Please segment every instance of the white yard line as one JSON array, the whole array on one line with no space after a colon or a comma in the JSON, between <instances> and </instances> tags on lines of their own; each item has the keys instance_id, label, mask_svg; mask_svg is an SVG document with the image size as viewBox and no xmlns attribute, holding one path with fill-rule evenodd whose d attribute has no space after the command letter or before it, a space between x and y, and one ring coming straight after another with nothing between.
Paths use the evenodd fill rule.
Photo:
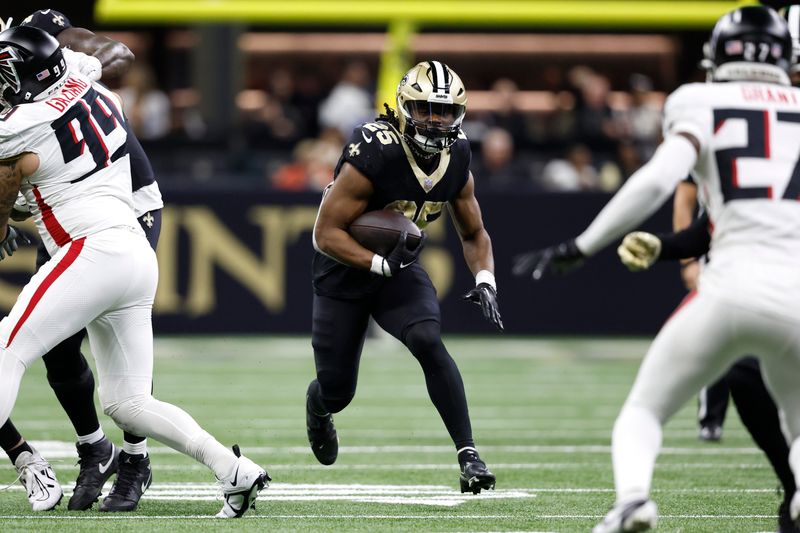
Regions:
<instances>
[{"instance_id":1,"label":"white yard line","mask_svg":"<svg viewBox=\"0 0 800 533\"><path fill-rule=\"evenodd\" d=\"M268 520L281 519L285 520L300 519L334 519L397 520L501 520L506 519L515 520L520 517L514 515L486 515L482 514L462 515L427 515L423 514L405 515L384 514L380 515L344 514L335 515L327 514L263 515L246 514L242 519L259 520ZM220 520L210 515L128 515L124 516L110 515L85 515L81 516L61 515L18 515L0 516L0 522L7 520L90 520L101 521L106 520L131 521L176 519L209 520ZM775 515L752 514L746 515L731 514L715 515L676 515L660 515L658 519L699 519L722 520L776 519ZM600 514L574 515L537 515L525 515L529 519L549 519L572 520L599 519L605 516Z\"/></svg>"}]
</instances>

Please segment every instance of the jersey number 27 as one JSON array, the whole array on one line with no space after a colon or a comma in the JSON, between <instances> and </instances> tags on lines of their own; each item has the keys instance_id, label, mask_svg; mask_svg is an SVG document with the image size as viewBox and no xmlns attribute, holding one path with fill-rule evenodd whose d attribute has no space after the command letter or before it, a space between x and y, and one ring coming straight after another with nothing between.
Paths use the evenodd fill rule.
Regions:
<instances>
[{"instance_id":1,"label":"jersey number 27","mask_svg":"<svg viewBox=\"0 0 800 533\"><path fill-rule=\"evenodd\" d=\"M724 202L735 200L769 198L774 198L773 187L740 187L737 158L751 158L770 159L771 155L769 111L763 110L740 109L714 109L714 117L715 133L728 119L744 119L747 129L747 146L720 149L715 152ZM781 199L799 200L800 195L800 157L794 167L789 181ZM776 117L777 122L795 123L800 124L800 113L784 112L777 112Z\"/></svg>"}]
</instances>

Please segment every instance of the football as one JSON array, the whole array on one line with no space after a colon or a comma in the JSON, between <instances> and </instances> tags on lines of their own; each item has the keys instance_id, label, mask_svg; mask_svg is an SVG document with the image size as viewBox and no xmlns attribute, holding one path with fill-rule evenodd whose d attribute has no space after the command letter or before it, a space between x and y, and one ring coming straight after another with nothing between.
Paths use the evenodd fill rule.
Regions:
<instances>
[{"instance_id":1,"label":"football","mask_svg":"<svg viewBox=\"0 0 800 533\"><path fill-rule=\"evenodd\" d=\"M377 210L364 213L351 223L349 230L350 235L361 245L373 252L385 256L394 248L402 231L407 231L407 246L412 250L420 243L421 231L412 221L396 211L384 210Z\"/></svg>"}]
</instances>

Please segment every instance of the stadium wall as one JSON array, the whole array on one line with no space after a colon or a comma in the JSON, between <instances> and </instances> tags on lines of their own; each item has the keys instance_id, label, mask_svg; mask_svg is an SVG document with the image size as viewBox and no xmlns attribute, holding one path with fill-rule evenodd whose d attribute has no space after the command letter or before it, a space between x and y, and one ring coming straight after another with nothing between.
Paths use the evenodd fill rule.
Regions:
<instances>
[{"instance_id":1,"label":"stadium wall","mask_svg":"<svg viewBox=\"0 0 800 533\"><path fill-rule=\"evenodd\" d=\"M159 247L160 279L154 318L156 333L304 333L310 330L311 295L310 268L312 256L311 234L319 199L319 194L272 194L265 192L208 191L192 192L168 191ZM527 249L541 247L578 234L609 199L606 194L534 194L487 193L479 195L485 222L493 241L502 314L508 334L591 335L651 334L656 331L683 297L677 265L658 265L647 273L631 274L618 262L612 246L571 276L535 283L510 276L512 256ZM463 302L460 296L474 284L464 262L458 237L450 222L442 219L428 227L430 237L422 259L440 294L444 330L449 333L492 334L492 327L483 320L478 307ZM0 306L8 310L33 268L33 249L27 249L0 264ZM669 228L669 208L662 209L645 227L663 232Z\"/></svg>"}]
</instances>

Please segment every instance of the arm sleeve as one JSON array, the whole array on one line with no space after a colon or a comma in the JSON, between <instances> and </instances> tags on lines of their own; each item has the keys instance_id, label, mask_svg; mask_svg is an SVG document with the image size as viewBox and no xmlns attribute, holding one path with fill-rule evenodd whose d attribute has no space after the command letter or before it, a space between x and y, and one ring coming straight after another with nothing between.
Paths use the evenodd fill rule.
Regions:
<instances>
[{"instance_id":1,"label":"arm sleeve","mask_svg":"<svg viewBox=\"0 0 800 533\"><path fill-rule=\"evenodd\" d=\"M32 26L45 31L54 37L56 37L65 29L72 27L70 20L66 16L59 12L51 9L46 10L40 10L35 12L22 21L21 25Z\"/></svg>"},{"instance_id":2,"label":"arm sleeve","mask_svg":"<svg viewBox=\"0 0 800 533\"><path fill-rule=\"evenodd\" d=\"M709 223L708 214L704 214L697 218L689 227L679 232L667 234L659 234L658 236L661 241L661 252L658 259L660 261L685 259L699 257L707 253L710 246L711 235L708 229Z\"/></svg>"},{"instance_id":3,"label":"arm sleeve","mask_svg":"<svg viewBox=\"0 0 800 533\"><path fill-rule=\"evenodd\" d=\"M672 193L677 185L692 169L697 159L697 153L692 143L682 135L672 135L661 144L650 161L637 171L603 209L585 231L576 240L576 244L581 252L588 256L593 255L618 238L637 227L654 213Z\"/></svg>"}]
</instances>

